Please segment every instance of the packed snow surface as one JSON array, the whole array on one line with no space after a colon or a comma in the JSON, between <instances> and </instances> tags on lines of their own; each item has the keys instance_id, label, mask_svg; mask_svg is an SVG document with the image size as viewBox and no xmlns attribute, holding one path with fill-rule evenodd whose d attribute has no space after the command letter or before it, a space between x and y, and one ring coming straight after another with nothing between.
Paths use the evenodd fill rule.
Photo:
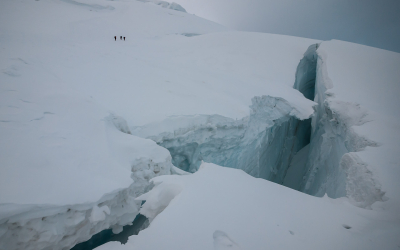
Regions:
<instances>
[{"instance_id":1,"label":"packed snow surface","mask_svg":"<svg viewBox=\"0 0 400 250\"><path fill-rule=\"evenodd\" d=\"M146 200L140 211L152 221L149 228L130 238L128 244L110 243L98 248L99 250L116 249L245 249L263 249L267 246L274 249L397 249L400 245L400 228L399 165L399 132L400 118L397 108L400 104L395 94L399 93L400 63L400 54L339 41L328 41L309 48L304 55L305 63L300 63L296 77L304 79L296 88L318 104L311 123L311 143L295 153L282 184L322 198L311 196L259 179L255 179L238 170L221 167L203 162L198 172L188 176L164 176L153 179L154 189L136 199ZM183 122L180 130L173 127L177 118L172 118L163 123L157 123L140 128L145 135L158 135L152 139L156 141L186 133L193 124ZM166 132L158 134L159 125L163 125ZM314 80L315 90L307 85ZM215 122L207 126L219 125ZM204 116L191 119L204 119Z\"/></svg>"},{"instance_id":2,"label":"packed snow surface","mask_svg":"<svg viewBox=\"0 0 400 250\"><path fill-rule=\"evenodd\" d=\"M306 118L312 115L314 103L292 88L296 66L304 51L314 40L283 36L232 31L222 26L186 13L180 6L160 1L129 1L59 0L19 1L4 0L0 4L0 202L0 248L15 249L21 248L42 249L47 247L68 248L102 230L111 227L118 228L131 222L138 212L139 202L132 199L146 191L149 179L158 175L184 172L172 166L169 152L152 141L132 135L129 128L163 120L173 115L219 115L232 119L242 119L250 114L251 99L256 96L267 95L283 99L298 111L297 116ZM122 35L126 40L119 40Z\"/></svg>"},{"instance_id":3,"label":"packed snow surface","mask_svg":"<svg viewBox=\"0 0 400 250\"><path fill-rule=\"evenodd\" d=\"M143 194L146 202L141 211L152 220L151 225L125 247L136 246L140 249L240 249L256 249L267 246L276 249L302 248L371 249L378 247L397 248L399 235L400 186L399 127L400 54L338 41L323 42L286 36L235 31L187 13L182 6L157 0L129 1L86 0L57 0L19 1L5 0L0 4L0 249L65 249L88 239L94 234L108 228L118 231L138 214L141 201L134 199ZM210 159L237 163L250 174L282 183L309 194L324 197L317 198L247 175L241 171L204 164L204 169L191 175L172 165L170 151L158 145L165 139L208 140L203 131L236 141L245 146L256 164L247 165L244 158L228 158L229 154L211 153ZM311 141L306 149L304 137L298 145L290 141L297 132L298 124L312 116ZM146 194L152 186L148 182L155 176L156 187ZM199 167L201 160L192 165Z\"/></svg>"},{"instance_id":4,"label":"packed snow surface","mask_svg":"<svg viewBox=\"0 0 400 250\"><path fill-rule=\"evenodd\" d=\"M396 249L400 242L398 236L400 232L398 217L392 220L394 214L389 215L383 211L366 210L352 205L346 198L332 199L327 197L317 198L282 186L265 180L252 177L240 170L222 167L204 162L199 171L191 175L181 176L164 176L156 177L153 181L156 186L148 193L138 198L147 200L140 211L153 219L149 228L142 231L136 236L131 236L127 244L123 245L117 242L111 242L97 248L96 250L145 249L213 249L217 250L232 249L318 249ZM160 196L161 191L174 197L165 209L165 196ZM157 211L164 210L157 215Z\"/></svg>"},{"instance_id":5,"label":"packed snow surface","mask_svg":"<svg viewBox=\"0 0 400 250\"><path fill-rule=\"evenodd\" d=\"M0 195L2 203L33 204L73 204L97 200L104 194L130 185L130 161L141 156L141 152L130 154L123 165L113 144L124 144L140 145L144 140L126 134L114 135L106 119L112 112L122 117L131 125L142 125L174 115L217 114L232 118L241 118L249 114L249 107L254 96L265 94L284 98L299 110L306 117L313 113L313 104L292 88L295 67L303 52L313 40L263 34L236 32L222 32L188 38L179 34L188 32L200 34L226 30L226 28L191 15L140 2L85 1L80 4L76 1L2 1L1 6L1 70L1 154ZM127 41L114 40L114 35L127 36ZM156 157L164 159L166 155L153 153L149 158Z\"/></svg>"}]
</instances>

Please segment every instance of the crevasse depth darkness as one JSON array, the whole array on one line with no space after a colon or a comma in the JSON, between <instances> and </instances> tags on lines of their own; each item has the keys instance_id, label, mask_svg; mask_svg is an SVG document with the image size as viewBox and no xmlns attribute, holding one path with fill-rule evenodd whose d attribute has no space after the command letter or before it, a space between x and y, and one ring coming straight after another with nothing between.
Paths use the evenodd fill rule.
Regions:
<instances>
[{"instance_id":1,"label":"crevasse depth darkness","mask_svg":"<svg viewBox=\"0 0 400 250\"><path fill-rule=\"evenodd\" d=\"M160 123L161 128L164 124L171 123L173 119L183 119L185 124L193 124L189 127L176 129L173 133L166 132L144 136L143 131L147 128L135 128L133 133L153 140L170 151L172 158L172 163L183 170L190 172L196 172L202 161L214 163L222 166L241 169L253 176L263 178L300 191L304 175L307 171L306 166L307 157L293 158L300 150L303 155L308 156L308 146L311 136L311 119L301 120L292 115L293 108L285 99L268 96L260 96L252 99L250 116L239 120L235 120L217 115L208 115L178 118L174 118ZM307 99L314 100L317 61L316 50L318 45L311 45L297 67L294 88L298 89Z\"/></svg>"}]
</instances>

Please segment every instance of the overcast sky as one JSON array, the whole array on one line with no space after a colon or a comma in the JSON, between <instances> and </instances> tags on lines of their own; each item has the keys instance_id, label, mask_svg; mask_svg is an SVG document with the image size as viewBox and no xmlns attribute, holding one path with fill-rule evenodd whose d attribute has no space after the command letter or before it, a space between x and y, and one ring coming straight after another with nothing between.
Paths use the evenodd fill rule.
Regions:
<instances>
[{"instance_id":1,"label":"overcast sky","mask_svg":"<svg viewBox=\"0 0 400 250\"><path fill-rule=\"evenodd\" d=\"M183 6L188 12L238 30L254 31L290 35L325 40L336 39L358 43L394 51L400 52L400 0L172 0Z\"/></svg>"}]
</instances>

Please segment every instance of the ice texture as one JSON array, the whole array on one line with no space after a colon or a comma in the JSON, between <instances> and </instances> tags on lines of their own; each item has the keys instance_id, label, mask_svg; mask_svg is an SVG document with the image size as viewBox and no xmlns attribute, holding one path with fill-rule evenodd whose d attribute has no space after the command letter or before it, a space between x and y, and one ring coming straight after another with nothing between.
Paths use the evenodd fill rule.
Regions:
<instances>
[{"instance_id":1,"label":"ice texture","mask_svg":"<svg viewBox=\"0 0 400 250\"><path fill-rule=\"evenodd\" d=\"M301 250L318 249L334 250L339 249L349 250L356 249L396 249L399 243L398 237L400 230L395 212L367 210L352 205L347 198L332 199L325 195L321 198L308 195L263 179L252 177L241 170L217 166L209 163L203 163L198 171L192 175L176 176L161 176L151 180L156 184L155 189L146 194L149 202L148 207L164 209L153 220L150 226L137 235L131 236L126 244L110 243L100 246L95 250L113 250L136 249L144 250L163 249L183 249L200 250L217 248L224 249L250 249L254 250L273 249L297 249ZM159 198L161 184L172 199L165 209L163 200ZM182 188L179 193L175 192L174 184Z\"/></svg>"},{"instance_id":2,"label":"ice texture","mask_svg":"<svg viewBox=\"0 0 400 250\"><path fill-rule=\"evenodd\" d=\"M316 51L318 48L319 44L310 45L306 52L305 51L304 56L300 61L297 67L295 75L296 76L294 85L293 87L301 92L306 98L310 100L314 100L315 94L315 82L316 78L317 56Z\"/></svg>"},{"instance_id":3,"label":"ice texture","mask_svg":"<svg viewBox=\"0 0 400 250\"><path fill-rule=\"evenodd\" d=\"M353 200L356 205L363 207L370 207L375 201L385 201L385 195L377 176L373 175L367 164L356 154L352 153L362 151L368 147L377 147L378 143L358 133L354 130L354 126L361 126L371 121L368 115L368 110L360 104L338 99L332 90L335 84L329 77L327 67L327 57L324 51L319 50L317 44L308 49L300 63L297 70L295 88L299 89L305 96L317 102L316 113L312 120L312 133L308 156L305 164L303 181L298 190L317 196L327 195L334 198L346 196ZM310 88L310 82L314 82L315 90Z\"/></svg>"},{"instance_id":4,"label":"ice texture","mask_svg":"<svg viewBox=\"0 0 400 250\"><path fill-rule=\"evenodd\" d=\"M183 189L182 185L174 183L163 183L155 181L151 182L154 186L150 191L136 198L136 200L143 201L147 201L141 206L140 213L148 218L151 223L156 216L162 212L169 204Z\"/></svg>"},{"instance_id":5,"label":"ice texture","mask_svg":"<svg viewBox=\"0 0 400 250\"><path fill-rule=\"evenodd\" d=\"M26 207L26 211L5 217L3 213L0 222L3 233L0 237L0 249L61 249L70 248L80 242L87 240L94 234L115 225L126 225L132 222L137 214L140 203L134 201L133 190L134 186L109 195L93 205L91 204L85 204L65 206L47 206L43 205L39 206L19 205L1 205L0 208L3 212L5 208L16 210ZM109 207L110 214L106 214L102 210L97 211L99 204L102 208Z\"/></svg>"},{"instance_id":6,"label":"ice texture","mask_svg":"<svg viewBox=\"0 0 400 250\"><path fill-rule=\"evenodd\" d=\"M105 205L106 206L99 207L96 205L94 206L93 206L91 214L89 218L90 222L95 223L99 222L100 221L104 221L106 217L106 215L110 215L110 211L109 207Z\"/></svg>"},{"instance_id":7,"label":"ice texture","mask_svg":"<svg viewBox=\"0 0 400 250\"><path fill-rule=\"evenodd\" d=\"M311 140L310 145L293 158L284 184L309 194L322 197L326 194L330 197L336 198L346 196L354 204L361 207L371 209L375 206L393 209L398 206L399 198L395 191L396 187L394 178L399 160L393 152L398 134L394 129L399 122L396 116L397 111L392 108L396 103L394 93L399 90L398 80L400 76L393 65L400 65L398 54L339 41L330 41L310 46L297 68L294 87L304 94L304 96L318 103L315 114L312 118ZM384 88L377 88L377 82L383 81ZM381 61L380 66L374 66L373 61ZM376 201L390 201L377 205ZM390 198L388 192L392 194Z\"/></svg>"},{"instance_id":8,"label":"ice texture","mask_svg":"<svg viewBox=\"0 0 400 250\"><path fill-rule=\"evenodd\" d=\"M0 205L0 249L44 249L48 248L55 249L61 249L70 248L80 242L90 239L91 236L103 230L111 227L117 232L120 227L130 224L138 214L141 202L133 200L138 196L146 191L149 186L148 180L156 176L169 173L170 161L167 159L165 163L160 163L154 162L150 159L143 158L132 164L135 170L132 174L134 181L129 187L103 196L100 200L94 203L61 206L39 205L26 205L4 204Z\"/></svg>"},{"instance_id":9,"label":"ice texture","mask_svg":"<svg viewBox=\"0 0 400 250\"><path fill-rule=\"evenodd\" d=\"M250 116L237 120L217 115L177 116L158 123L151 124L141 127L135 127L131 129L133 134L151 139L169 150L173 158L172 163L183 170L191 172L197 171L202 161L209 162L228 167L241 169L254 176L270 180L278 183L282 183L291 160L294 154L309 143L310 120L306 119L312 114L304 114L283 98L267 96L253 97L250 109ZM166 128L167 130L159 134L151 135Z\"/></svg>"},{"instance_id":10,"label":"ice texture","mask_svg":"<svg viewBox=\"0 0 400 250\"><path fill-rule=\"evenodd\" d=\"M166 174L181 174L166 185L167 178L153 189L159 197L146 197L147 216L153 218L152 225L141 234L138 245L154 249L212 249L214 232L220 229L246 249L284 248L314 249L390 249L399 247L400 170L399 135L399 54L338 41L329 41L314 45L303 55L307 47L319 41L278 35L233 31L225 27L173 9L180 9L177 5L159 2L164 8L136 1L76 0L52 1L0 1L1 46L0 64L0 249L24 249L69 248L103 229L111 228L116 232L131 221L138 212L140 202L134 199L148 191L150 178ZM250 177L236 169L210 167L191 174L172 166L169 152L152 141L132 135L137 128L149 123L162 124L142 137L165 135L167 141L157 141L175 146L174 159L184 169L195 171L203 158L246 170L251 174L291 186L323 198L312 197L266 181ZM307 119L314 113L312 100L318 103L311 128ZM114 41L114 35L126 35L127 41ZM299 172L305 172L304 181L299 184ZM347 201L372 211L351 206ZM327 198L345 196L334 200Z\"/></svg>"},{"instance_id":11,"label":"ice texture","mask_svg":"<svg viewBox=\"0 0 400 250\"><path fill-rule=\"evenodd\" d=\"M104 120L108 137L112 138L109 145L116 155L121 164L130 167L131 183L128 187L115 190L103 195L98 201L76 204L52 205L39 204L35 205L11 204L0 204L0 248L9 250L18 249L61 249L70 248L80 242L87 240L93 235L105 229L112 228L115 232L120 231L120 227L130 224L138 214L141 202L133 200L147 191L149 187L149 180L155 176L171 174L171 158L167 150L158 146L152 141L142 139L126 133L126 121L121 117L114 115L108 115Z\"/></svg>"},{"instance_id":12,"label":"ice texture","mask_svg":"<svg viewBox=\"0 0 400 250\"><path fill-rule=\"evenodd\" d=\"M157 175L173 173L187 175L184 171L171 166L169 152L152 141L132 136L129 125L137 126L161 120L172 115L218 114L235 120L248 116L252 96L268 94L285 99L307 116L313 112L312 103L291 87L294 70L306 47L316 40L265 34L238 32L187 13L174 11L178 6L171 4L164 8L137 1L77 0L53 1L24 1L1 1L0 6L0 30L3 35L0 65L0 163L0 248L13 249L17 248L38 249L54 246L68 248L109 227L119 231L121 226L131 222L137 212L137 202L130 201L147 190L148 180ZM96 223L91 223L89 219L94 208L110 208L110 213L96 213ZM127 37L126 41L114 40L114 35ZM203 34L189 38L179 34ZM66 217L72 217L69 223L63 223ZM117 203L125 207L122 211Z\"/></svg>"}]
</instances>

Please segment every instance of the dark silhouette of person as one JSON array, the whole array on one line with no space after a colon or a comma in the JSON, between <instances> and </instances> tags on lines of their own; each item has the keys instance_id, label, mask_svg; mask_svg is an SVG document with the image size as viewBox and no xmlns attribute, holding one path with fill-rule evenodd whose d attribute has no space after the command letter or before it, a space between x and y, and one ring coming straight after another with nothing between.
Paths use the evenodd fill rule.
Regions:
<instances>
[{"instance_id":1,"label":"dark silhouette of person","mask_svg":"<svg viewBox=\"0 0 400 250\"><path fill-rule=\"evenodd\" d=\"M122 40L122 36L120 36L120 40Z\"/></svg>"},{"instance_id":2,"label":"dark silhouette of person","mask_svg":"<svg viewBox=\"0 0 400 250\"><path fill-rule=\"evenodd\" d=\"M114 36L115 40L116 42L116 36Z\"/></svg>"},{"instance_id":3,"label":"dark silhouette of person","mask_svg":"<svg viewBox=\"0 0 400 250\"><path fill-rule=\"evenodd\" d=\"M125 37L123 37L123 38L125 42Z\"/></svg>"}]
</instances>

